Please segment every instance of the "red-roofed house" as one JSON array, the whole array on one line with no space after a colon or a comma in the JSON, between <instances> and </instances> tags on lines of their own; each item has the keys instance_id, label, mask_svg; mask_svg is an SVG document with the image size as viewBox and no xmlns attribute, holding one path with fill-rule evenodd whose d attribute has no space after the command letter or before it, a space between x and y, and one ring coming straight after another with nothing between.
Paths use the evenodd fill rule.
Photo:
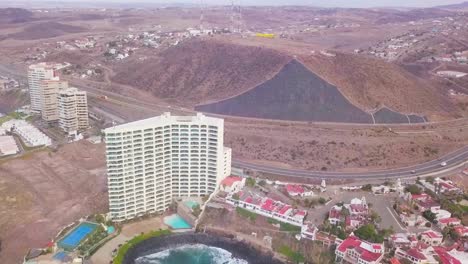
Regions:
<instances>
[{"instance_id":1,"label":"red-roofed house","mask_svg":"<svg viewBox=\"0 0 468 264\"><path fill-rule=\"evenodd\" d=\"M410 194L410 198L411 200L415 200L420 201L425 200L430 197L429 195L425 193L420 193L422 194Z\"/></svg>"},{"instance_id":2,"label":"red-roofed house","mask_svg":"<svg viewBox=\"0 0 468 264\"><path fill-rule=\"evenodd\" d=\"M422 233L421 234L421 241L431 246L437 246L441 244L443 240L443 236L441 233L431 230L429 230Z\"/></svg>"},{"instance_id":3,"label":"red-roofed house","mask_svg":"<svg viewBox=\"0 0 468 264\"><path fill-rule=\"evenodd\" d=\"M461 220L457 218L449 217L451 218L443 218L438 220L438 226L442 229L443 229L448 226L456 226L461 225Z\"/></svg>"},{"instance_id":4,"label":"red-roofed house","mask_svg":"<svg viewBox=\"0 0 468 264\"><path fill-rule=\"evenodd\" d=\"M455 226L454 228L455 232L456 232L462 237L468 237L468 227L460 225L459 226Z\"/></svg>"},{"instance_id":5,"label":"red-roofed house","mask_svg":"<svg viewBox=\"0 0 468 264\"><path fill-rule=\"evenodd\" d=\"M286 190L289 195L294 197L295 196L302 196L300 197L312 196L314 195L313 191L309 190L306 190L303 186L295 184L287 184L286 186Z\"/></svg>"},{"instance_id":6,"label":"red-roofed house","mask_svg":"<svg viewBox=\"0 0 468 264\"><path fill-rule=\"evenodd\" d=\"M356 228L368 222L369 209L366 201L364 196L362 199L356 198L352 199L350 204L344 204L343 206L335 205L330 209L329 214L328 220L331 224L336 225L344 221L346 228ZM346 210L345 209L349 211L349 215L346 217L342 214L342 210Z\"/></svg>"},{"instance_id":7,"label":"red-roofed house","mask_svg":"<svg viewBox=\"0 0 468 264\"><path fill-rule=\"evenodd\" d=\"M453 182L449 180L445 180L440 178L436 178L435 180L436 190L437 193L445 193L452 192L456 193L461 192L461 189L457 188L453 183Z\"/></svg>"},{"instance_id":8,"label":"red-roofed house","mask_svg":"<svg viewBox=\"0 0 468 264\"><path fill-rule=\"evenodd\" d=\"M411 263L416 264L438 264L438 262L433 256L434 254L432 246L425 249L416 247L405 250L401 248L397 248L395 252L395 256L399 258L408 259Z\"/></svg>"},{"instance_id":9,"label":"red-roofed house","mask_svg":"<svg viewBox=\"0 0 468 264\"><path fill-rule=\"evenodd\" d=\"M262 203L261 208L262 209L269 212L273 211L274 207L274 201L272 199L268 198Z\"/></svg>"},{"instance_id":10,"label":"red-roofed house","mask_svg":"<svg viewBox=\"0 0 468 264\"><path fill-rule=\"evenodd\" d=\"M229 193L233 193L241 191L245 184L245 178L243 178L235 176L229 176L222 180L220 187L221 191L227 192Z\"/></svg>"},{"instance_id":11,"label":"red-roofed house","mask_svg":"<svg viewBox=\"0 0 468 264\"><path fill-rule=\"evenodd\" d=\"M329 223L333 225L336 225L342 221L342 217L343 218L341 213L342 207L336 205L332 207L329 212L328 219Z\"/></svg>"},{"instance_id":12,"label":"red-roofed house","mask_svg":"<svg viewBox=\"0 0 468 264\"><path fill-rule=\"evenodd\" d=\"M318 231L317 227L310 225L304 224L301 229L301 237L304 238L311 240L316 240L316 235Z\"/></svg>"},{"instance_id":13,"label":"red-roofed house","mask_svg":"<svg viewBox=\"0 0 468 264\"><path fill-rule=\"evenodd\" d=\"M380 263L384 255L384 248L383 244L376 244L370 243L366 241L361 240L354 235L350 235L350 236L338 245L335 251L336 255L336 263L341 263L364 264L374 264Z\"/></svg>"},{"instance_id":14,"label":"red-roofed house","mask_svg":"<svg viewBox=\"0 0 468 264\"><path fill-rule=\"evenodd\" d=\"M261 196L257 194L249 193L242 194L244 195L239 195L239 199L235 199L234 197L230 196L226 197L226 202L253 212L260 215L273 218L279 221L284 222L298 226L302 226L306 213L305 211L295 209L290 205L285 204L280 201L276 201L270 198ZM241 192L237 193L241 194Z\"/></svg>"},{"instance_id":15,"label":"red-roofed house","mask_svg":"<svg viewBox=\"0 0 468 264\"><path fill-rule=\"evenodd\" d=\"M434 251L436 252L439 257L440 261L440 263L445 264L462 264L464 263L454 256L451 255L445 248L441 247L434 247Z\"/></svg>"},{"instance_id":16,"label":"red-roofed house","mask_svg":"<svg viewBox=\"0 0 468 264\"><path fill-rule=\"evenodd\" d=\"M389 239L390 245L395 248L398 247L414 247L417 243L418 242L417 238L414 234L400 233L396 233L392 235L391 235Z\"/></svg>"},{"instance_id":17,"label":"red-roofed house","mask_svg":"<svg viewBox=\"0 0 468 264\"><path fill-rule=\"evenodd\" d=\"M390 259L390 264L401 264L401 262L396 258L394 257Z\"/></svg>"}]
</instances>

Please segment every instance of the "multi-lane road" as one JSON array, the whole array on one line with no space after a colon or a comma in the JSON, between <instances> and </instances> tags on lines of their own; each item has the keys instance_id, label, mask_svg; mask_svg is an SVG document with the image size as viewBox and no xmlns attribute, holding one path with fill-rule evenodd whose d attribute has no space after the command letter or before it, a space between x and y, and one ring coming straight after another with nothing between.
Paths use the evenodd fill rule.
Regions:
<instances>
[{"instance_id":1,"label":"multi-lane road","mask_svg":"<svg viewBox=\"0 0 468 264\"><path fill-rule=\"evenodd\" d=\"M276 166L255 164L233 159L232 167L283 176L301 178L339 179L375 179L408 178L430 176L442 176L447 173L461 167L468 162L468 145L462 148L446 155L435 160L420 164L401 168L385 170L361 172L335 172L311 171L296 169L289 169ZM164 108L168 107L167 110L174 110L166 105L158 105L141 102L117 94L106 92L112 97L107 100L121 104L125 104L126 106L149 111L154 110L155 106ZM103 92L99 90L87 87L86 90L94 96L98 96ZM183 112L192 113L187 109L183 111L179 110ZM400 132L403 133L413 133L411 132ZM444 162L445 166L440 165ZM429 132L425 130L424 133ZM356 126L356 124L351 125Z\"/></svg>"},{"instance_id":2,"label":"multi-lane road","mask_svg":"<svg viewBox=\"0 0 468 264\"><path fill-rule=\"evenodd\" d=\"M289 169L276 166L255 164L233 159L232 167L283 176L303 178L338 179L379 179L402 178L411 178L420 176L439 175L452 171L461 167L468 163L468 146L465 147L432 161L420 164L402 168L375 171L357 172L339 172L317 171L312 171L296 169ZM155 106L169 110L174 110L170 106L162 104L151 104L123 96L116 93L93 88L88 85L80 85L82 89L87 91L89 95L97 97L101 95L109 95L111 102L117 103L142 110L153 111ZM192 112L188 109L179 108L179 111L186 112ZM447 164L444 166L440 165L443 162ZM17 77L23 76L18 73ZM412 133L410 132L401 132L404 133ZM356 124L351 125L356 126Z\"/></svg>"},{"instance_id":3,"label":"multi-lane road","mask_svg":"<svg viewBox=\"0 0 468 264\"><path fill-rule=\"evenodd\" d=\"M441 175L447 172L463 167L468 161L468 146L463 148L448 154L435 160L420 164L402 168L376 171L360 172L335 172L313 171L280 168L275 166L262 165L254 164L237 160L233 160L232 167L284 176L292 177L307 178L334 179L374 179L411 178L420 176ZM441 163L446 163L443 167Z\"/></svg>"}]
</instances>

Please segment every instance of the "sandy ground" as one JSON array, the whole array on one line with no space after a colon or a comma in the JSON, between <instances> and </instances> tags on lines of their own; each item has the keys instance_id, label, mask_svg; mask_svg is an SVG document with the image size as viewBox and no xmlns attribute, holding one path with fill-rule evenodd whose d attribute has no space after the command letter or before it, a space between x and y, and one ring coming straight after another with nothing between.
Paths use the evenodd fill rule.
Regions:
<instances>
[{"instance_id":1,"label":"sandy ground","mask_svg":"<svg viewBox=\"0 0 468 264\"><path fill-rule=\"evenodd\" d=\"M94 264L109 263L112 259L112 250L117 249L120 244L124 244L128 240L139 234L160 229L165 229L169 228L164 224L163 225L162 217L156 217L154 218L146 219L144 220L127 224L123 227L121 233L113 239L108 242L95 253L91 258L91 262Z\"/></svg>"},{"instance_id":2,"label":"sandy ground","mask_svg":"<svg viewBox=\"0 0 468 264\"><path fill-rule=\"evenodd\" d=\"M2 263L18 263L29 248L42 247L59 232L61 228L80 218L93 213L103 213L107 211L106 182L104 151L104 145L93 145L85 141L67 145L56 152L46 150L28 154L20 158L0 163L0 238L2 242L2 249L0 257Z\"/></svg>"}]
</instances>

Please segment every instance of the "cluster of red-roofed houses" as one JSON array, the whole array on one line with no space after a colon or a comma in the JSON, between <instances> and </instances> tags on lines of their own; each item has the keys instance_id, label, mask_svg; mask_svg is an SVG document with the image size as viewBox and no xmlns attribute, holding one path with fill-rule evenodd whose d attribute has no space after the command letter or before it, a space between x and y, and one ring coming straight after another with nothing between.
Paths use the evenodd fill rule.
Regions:
<instances>
[{"instance_id":1,"label":"cluster of red-roofed houses","mask_svg":"<svg viewBox=\"0 0 468 264\"><path fill-rule=\"evenodd\" d=\"M447 227L453 227L460 231L460 236L466 236L466 228L461 224L461 220L455 217L452 217L452 215L449 211L441 209L440 204L434 200L431 196L425 193L417 194L410 194L408 193L406 197L409 201L415 203L421 213L425 211L431 211L435 215L435 219L439 228L443 229ZM400 215L401 220L406 224L410 226L415 226L414 222L409 222L405 220L409 219L404 216L406 215ZM417 217L421 220L423 218ZM420 221L425 221L424 219Z\"/></svg>"},{"instance_id":2,"label":"cluster of red-roofed houses","mask_svg":"<svg viewBox=\"0 0 468 264\"><path fill-rule=\"evenodd\" d=\"M330 224L335 225L339 224L344 223L346 229L354 229L359 227L369 222L369 209L365 197L360 198L355 198L351 200L350 204L336 205L331 208L329 212L328 220ZM342 212L347 210L347 213Z\"/></svg>"},{"instance_id":3,"label":"cluster of red-roofed houses","mask_svg":"<svg viewBox=\"0 0 468 264\"><path fill-rule=\"evenodd\" d=\"M440 204L430 195L426 193L416 194L406 193L403 197L409 204L398 205L398 209L402 222L408 226L424 226L429 227L433 224L421 216L423 212L430 211L434 217L436 225L432 228L422 232L417 236L414 234L400 233L392 235L389 240L389 244L395 249L395 257L389 263L396 264L401 262L398 260L404 259L408 262L415 264L457 264L468 263L467 242L468 232L468 228L462 225L461 220L453 216L449 211L442 209ZM437 193L452 192L459 191L448 180L436 179L435 183ZM454 232L457 233L460 239L447 243L443 235L440 231L448 227L453 228ZM413 208L417 209L416 213L412 212Z\"/></svg>"},{"instance_id":4,"label":"cluster of red-roofed houses","mask_svg":"<svg viewBox=\"0 0 468 264\"><path fill-rule=\"evenodd\" d=\"M377 243L371 243L360 239L352 234L336 246L337 247L335 251L336 257L336 263L345 263L368 264L372 264L381 263L384 256L385 249L383 244Z\"/></svg>"},{"instance_id":5,"label":"cluster of red-roofed houses","mask_svg":"<svg viewBox=\"0 0 468 264\"><path fill-rule=\"evenodd\" d=\"M391 261L391 263L397 264L402 262L398 261L404 259L414 264L461 264L468 263L468 253L467 253L460 249L457 243L450 247L446 247L439 245L435 246L426 244L422 241L418 241L415 245L403 247L397 247L395 250L395 257Z\"/></svg>"},{"instance_id":6,"label":"cluster of red-roofed houses","mask_svg":"<svg viewBox=\"0 0 468 264\"><path fill-rule=\"evenodd\" d=\"M361 239L352 233L346 239L341 239L334 235L321 231L315 226L304 222L307 212L282 202L266 197L260 193L242 190L246 181L238 177L223 181L225 191L229 192L226 198L226 202L264 216L301 227L301 233L298 239L302 238L321 242L325 246L329 247L335 244L336 263L367 264L383 263L385 253L394 252L394 256L389 262L393 264L399 264L403 259L414 264L460 264L468 263L468 253L464 252L467 246L468 240L458 240L449 247L445 246L452 243L444 242L444 236L440 231L449 226L461 237L468 238L468 228L462 225L460 219L453 217L450 212L442 209L439 203L426 193L418 194L404 194L404 198L408 201L409 207L417 209L416 219L412 222L410 216L400 214L401 221L408 226L416 226L418 222L423 223L428 222L420 215L427 210L431 211L436 216L437 226L440 230L428 229L418 234L408 233L396 233L387 238L388 243L373 243ZM331 224L343 226L348 231L352 231L366 224L372 223L370 210L365 197L352 199L349 204L339 203L330 209L327 221ZM303 190L294 185L285 185L285 189L290 196L303 196Z\"/></svg>"},{"instance_id":7,"label":"cluster of red-roofed houses","mask_svg":"<svg viewBox=\"0 0 468 264\"><path fill-rule=\"evenodd\" d=\"M230 194L226 198L226 202L227 202L235 206L237 206L261 215L275 219L279 221L302 227L305 217L307 213L305 210L297 209L292 206L276 200L257 194L258 193L240 191L240 192Z\"/></svg>"},{"instance_id":8,"label":"cluster of red-roofed houses","mask_svg":"<svg viewBox=\"0 0 468 264\"><path fill-rule=\"evenodd\" d=\"M428 230L419 234L419 238L414 234L401 233L393 234L388 240L389 247L387 252L394 250L394 258L390 259L390 263L397 264L401 263L400 260L404 259L413 264L461 264L468 263L468 253L464 251L464 246L460 243L456 243L449 247L443 247L443 234L432 230ZM352 233L344 240L335 240L337 247L335 251L336 257L336 263L367 264L371 264L382 263L385 251L384 244L372 243L360 239Z\"/></svg>"}]
</instances>

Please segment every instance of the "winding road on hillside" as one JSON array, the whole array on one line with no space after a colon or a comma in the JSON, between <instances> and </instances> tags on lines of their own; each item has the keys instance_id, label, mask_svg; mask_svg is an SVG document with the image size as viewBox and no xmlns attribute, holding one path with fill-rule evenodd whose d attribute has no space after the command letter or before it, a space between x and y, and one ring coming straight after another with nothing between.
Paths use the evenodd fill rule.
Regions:
<instances>
[{"instance_id":1,"label":"winding road on hillside","mask_svg":"<svg viewBox=\"0 0 468 264\"><path fill-rule=\"evenodd\" d=\"M245 169L260 172L290 177L307 178L334 179L378 179L401 178L412 178L420 176L428 176L441 174L460 168L465 164L468 163L468 146L463 147L463 148L431 161L416 165L401 168L377 171L361 172L336 172L312 171L280 168L275 166L261 165L246 162L233 159L232 166L236 168ZM447 164L444 166L440 165L443 161Z\"/></svg>"},{"instance_id":2,"label":"winding road on hillside","mask_svg":"<svg viewBox=\"0 0 468 264\"><path fill-rule=\"evenodd\" d=\"M299 178L332 179L372 179L411 178L429 176L444 176L445 173L450 172L462 167L464 164L468 164L468 146L445 155L435 160L407 167L394 169L362 172L337 172L315 171L282 168L278 166L262 165L233 159L232 163L233 167L248 170L283 176ZM104 93L109 95L109 101L121 104L125 104L126 106L150 111L156 105L142 102L136 103L130 98L109 92ZM97 96L103 92L87 86L88 94ZM428 133L436 131L423 130L410 132L406 131L394 131L397 133ZM466 125L454 126L454 128L458 129ZM412 125L392 125L397 126L407 127ZM360 125L350 124L351 129L352 128ZM446 163L446 167L441 165L442 161ZM345 129L347 124L341 124ZM361 126L371 126L368 123ZM193 111L186 111L189 113ZM158 104L157 106L163 106Z\"/></svg>"},{"instance_id":3,"label":"winding road on hillside","mask_svg":"<svg viewBox=\"0 0 468 264\"><path fill-rule=\"evenodd\" d=\"M429 176L441 176L448 172L461 168L464 164L468 164L468 146L465 147L443 156L435 160L407 167L394 169L362 172L340 172L312 171L297 169L290 169L277 166L265 165L256 164L234 159L232 163L233 167L248 170L283 176L302 178L329 179L379 179L402 178L411 178ZM169 111L174 109L164 104L158 104L146 102L125 96L109 91L103 91L99 89L90 87L89 83L84 82L77 85L81 88L87 91L89 96L98 98L102 95L110 96L107 101L127 106L128 107L153 112L155 106L165 108ZM368 124L361 125L359 124L350 124L342 123L340 125L341 129L351 129L362 126L373 126ZM423 133L436 132L437 128L433 130L412 131L393 131L396 133ZM466 123L462 122L462 119L459 124L452 124L445 128L449 128L458 129L467 127ZM407 124L391 124L395 127L407 128L412 126ZM181 112L193 113L193 110L179 108ZM446 121L440 122L438 124L454 122L452 121ZM446 166L441 166L442 161L446 163Z\"/></svg>"}]
</instances>

